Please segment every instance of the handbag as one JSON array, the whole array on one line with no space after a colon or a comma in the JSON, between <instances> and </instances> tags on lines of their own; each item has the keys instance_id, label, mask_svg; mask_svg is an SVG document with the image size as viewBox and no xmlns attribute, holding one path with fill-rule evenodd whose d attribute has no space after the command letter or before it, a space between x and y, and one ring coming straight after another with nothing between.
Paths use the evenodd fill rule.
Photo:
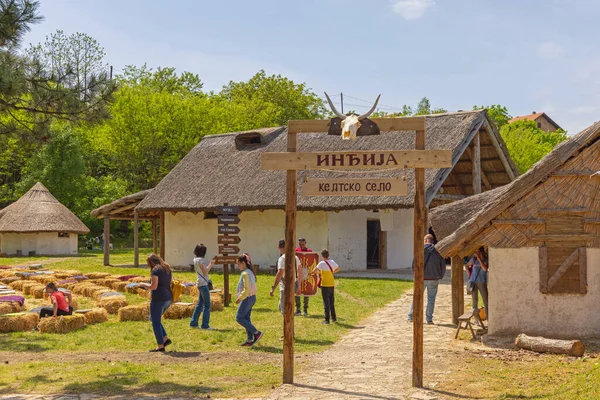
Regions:
<instances>
[{"instance_id":1,"label":"handbag","mask_svg":"<svg viewBox=\"0 0 600 400\"><path fill-rule=\"evenodd\" d=\"M213 283L211 279L207 279L201 274L198 275L203 278L207 284L209 291L212 291L214 288Z\"/></svg>"}]
</instances>

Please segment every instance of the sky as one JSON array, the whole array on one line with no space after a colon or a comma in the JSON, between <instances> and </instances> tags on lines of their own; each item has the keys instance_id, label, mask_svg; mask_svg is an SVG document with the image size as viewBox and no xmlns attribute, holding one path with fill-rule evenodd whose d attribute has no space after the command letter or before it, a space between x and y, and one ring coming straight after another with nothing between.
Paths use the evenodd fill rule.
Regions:
<instances>
[{"instance_id":1,"label":"sky","mask_svg":"<svg viewBox=\"0 0 600 400\"><path fill-rule=\"evenodd\" d=\"M106 51L106 60L117 72L127 65L165 67L198 73L207 90L217 90L230 81L246 80L263 68L268 74L280 74L298 82L303 82L321 97L326 90L339 103L339 93L344 93L345 110L366 111L379 93L381 110L393 112L408 104L414 107L423 96L429 97L432 106L454 111L471 109L475 105L502 104L513 117L543 111L572 135L600 119L600 28L596 20L600 12L600 1L592 0L286 0L119 0L41 0L41 12L46 21L32 27L23 45L42 43L46 36L60 29L66 34L84 32L97 40Z\"/></svg>"}]
</instances>

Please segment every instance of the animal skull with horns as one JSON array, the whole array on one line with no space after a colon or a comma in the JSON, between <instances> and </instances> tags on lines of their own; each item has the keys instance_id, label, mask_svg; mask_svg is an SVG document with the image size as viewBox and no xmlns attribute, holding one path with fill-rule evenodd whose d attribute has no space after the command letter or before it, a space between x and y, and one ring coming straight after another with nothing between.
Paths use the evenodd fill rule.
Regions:
<instances>
[{"instance_id":1,"label":"animal skull with horns","mask_svg":"<svg viewBox=\"0 0 600 400\"><path fill-rule=\"evenodd\" d=\"M357 132L361 125L361 121L369 117L375 110L381 95L379 95L370 110L363 114L359 115L353 114L345 115L337 110L327 93L325 91L325 95L331 109L342 121L341 127L342 131L342 136L341 134L343 140L356 140Z\"/></svg>"}]
</instances>

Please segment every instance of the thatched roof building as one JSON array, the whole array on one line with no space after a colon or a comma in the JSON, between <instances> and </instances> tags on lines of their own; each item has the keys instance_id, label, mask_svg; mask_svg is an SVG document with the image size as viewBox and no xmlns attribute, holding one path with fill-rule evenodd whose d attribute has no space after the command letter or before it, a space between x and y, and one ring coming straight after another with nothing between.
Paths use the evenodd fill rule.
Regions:
<instances>
[{"instance_id":1,"label":"thatched roof building","mask_svg":"<svg viewBox=\"0 0 600 400\"><path fill-rule=\"evenodd\" d=\"M212 211L218 205L226 203L248 210L283 209L285 205L285 171L263 171L260 167L260 154L264 152L281 152L286 150L287 127L281 127L244 132L207 136L136 206L136 211L143 213L155 211ZM453 149L453 168L431 169L426 170L426 204L433 206L473 194L472 181L472 154L469 146L476 134L481 133L481 166L484 191L505 185L513 180L517 171L500 136L485 111L474 111L427 116L426 149ZM413 199L413 169L358 173L319 171L298 171L299 190L298 209L331 211L365 209L411 208ZM302 196L302 181L306 178L349 177L397 177L406 176L409 184L409 195L405 197L312 197ZM341 141L339 137L320 133L301 134L298 151L392 150L414 149L414 132L382 132L380 136L362 137L356 141Z\"/></svg>"},{"instance_id":2,"label":"thatched roof building","mask_svg":"<svg viewBox=\"0 0 600 400\"><path fill-rule=\"evenodd\" d=\"M83 234L89 233L89 229L67 208L58 201L48 190L42 183L38 182L26 193L18 200L0 211L0 233L24 233L47 232L65 232Z\"/></svg>"},{"instance_id":3,"label":"thatched roof building","mask_svg":"<svg viewBox=\"0 0 600 400\"><path fill-rule=\"evenodd\" d=\"M508 185L434 209L429 216L431 225L439 238L443 239L436 246L443 256L466 255L481 245L500 247L519 247L536 244L536 236L546 234L545 220L547 215L557 210L565 210L581 216L588 242L591 247L600 247L600 187L597 180L590 177L600 169L600 121L559 145L524 174Z\"/></svg>"},{"instance_id":4,"label":"thatched roof building","mask_svg":"<svg viewBox=\"0 0 600 400\"><path fill-rule=\"evenodd\" d=\"M133 219L134 215L133 211L138 204L150 193L152 189L147 189L121 198L95 209L90 213L92 217L99 218L103 218L107 216L113 219Z\"/></svg>"}]
</instances>

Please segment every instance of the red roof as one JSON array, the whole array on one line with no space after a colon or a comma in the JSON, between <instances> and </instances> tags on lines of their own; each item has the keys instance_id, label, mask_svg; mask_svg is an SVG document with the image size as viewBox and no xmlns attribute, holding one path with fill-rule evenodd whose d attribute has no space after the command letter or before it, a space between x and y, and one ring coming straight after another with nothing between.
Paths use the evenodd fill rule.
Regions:
<instances>
[{"instance_id":1,"label":"red roof","mask_svg":"<svg viewBox=\"0 0 600 400\"><path fill-rule=\"evenodd\" d=\"M535 121L539 118L543 116L547 119L549 123L553 125L556 129L561 129L561 127L552 120L548 115L543 112L535 112L529 115L515 117L509 120L509 123L512 123L516 121L527 120Z\"/></svg>"}]
</instances>

